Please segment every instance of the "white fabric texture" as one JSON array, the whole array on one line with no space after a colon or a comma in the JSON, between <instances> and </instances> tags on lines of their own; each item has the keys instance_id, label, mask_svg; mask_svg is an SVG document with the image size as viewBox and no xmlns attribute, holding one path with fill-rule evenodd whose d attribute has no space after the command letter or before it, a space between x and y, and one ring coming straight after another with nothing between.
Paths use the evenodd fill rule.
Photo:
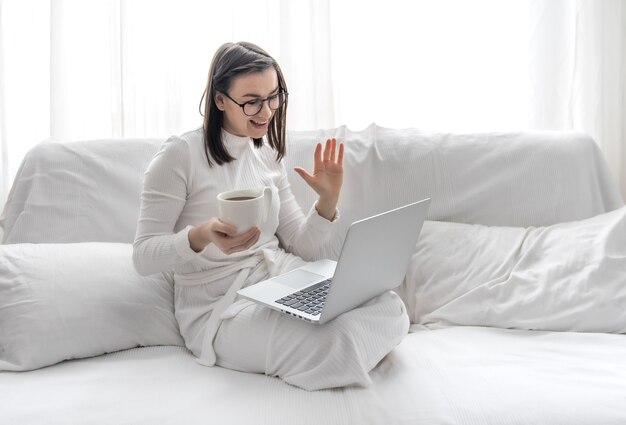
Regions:
<instances>
[{"instance_id":1,"label":"white fabric texture","mask_svg":"<svg viewBox=\"0 0 626 425\"><path fill-rule=\"evenodd\" d=\"M320 249L338 220L329 221L319 216L312 204L309 214L305 216L292 195L283 164L276 161L274 150L266 143L260 148L255 148L250 137L237 137L222 130L223 141L229 152L237 160L221 165L209 166L206 160L203 132L199 129L167 140L154 157L145 174L133 256L135 267L142 274L174 271L176 286L176 315L188 348L198 337L202 339L202 347L192 349L203 365L212 366L216 360L213 348L213 340L218 330L222 313L235 299L237 290L245 284L253 284L269 277L271 272L293 262L292 257L312 258ZM267 221L259 224L261 235L256 244L246 250L227 255L212 243L198 254L190 248L188 236L191 227L219 214L217 195L224 191L268 186L273 194ZM193 290L195 285L208 286L209 297L186 297L182 293ZM266 259L274 260L264 263L266 274L246 281L251 270ZM201 326L186 329L200 321ZM281 255L284 247L290 255ZM240 344L242 340L232 340L232 344ZM195 308L186 308L187 303Z\"/></svg>"},{"instance_id":2,"label":"white fabric texture","mask_svg":"<svg viewBox=\"0 0 626 425\"><path fill-rule=\"evenodd\" d=\"M286 167L301 165L308 169L313 144L333 134L346 143L346 178L340 206L343 218L337 224L332 250L319 256L331 256L340 245L343 226L358 218L425 196L433 196L432 219L455 220L494 225L527 226L586 218L619 207L622 203L602 158L592 140L576 133L428 134L415 129L395 130L373 126L355 133L344 127L314 132L290 132ZM158 140L123 141L110 140L69 143L44 143L35 148L26 158L3 215L6 242L72 242L76 240L104 240L119 239L132 242L138 214L142 173L162 142ZM311 190L304 187L294 172L291 188L300 205L311 205ZM218 298L228 287L226 282L219 293L210 293Z\"/></svg>"},{"instance_id":3,"label":"white fabric texture","mask_svg":"<svg viewBox=\"0 0 626 425\"><path fill-rule=\"evenodd\" d=\"M588 133L597 141L607 160L609 168L621 191L622 198L626 200L626 127L625 122L626 104L623 100L626 95L626 40L624 33L626 26L626 4L619 0L568 1L537 0L528 2L530 29L527 75L532 81L528 91L530 104L529 126L533 128L574 129Z\"/></svg>"},{"instance_id":4,"label":"white fabric texture","mask_svg":"<svg viewBox=\"0 0 626 425\"><path fill-rule=\"evenodd\" d=\"M235 279L239 277L239 272L231 270L220 276L210 272L205 275L197 273L189 275L179 275L175 287L175 314L187 346L197 357L201 356L205 340L207 323L213 312L213 308L231 288ZM242 286L247 286L268 278L270 276L281 274L304 264L303 259L281 250L263 250L258 254L238 263L248 273ZM219 309L223 313L230 305L226 305ZM211 340L214 335L209 335Z\"/></svg>"},{"instance_id":5,"label":"white fabric texture","mask_svg":"<svg viewBox=\"0 0 626 425\"><path fill-rule=\"evenodd\" d=\"M132 243L137 223L141 185L144 171L162 140L152 139L137 139L133 140L109 139L85 142L67 143L54 142L42 143L28 152L21 165L0 219L0 225L5 229L3 243L121 242Z\"/></svg>"},{"instance_id":6,"label":"white fabric texture","mask_svg":"<svg viewBox=\"0 0 626 425\"><path fill-rule=\"evenodd\" d=\"M233 136L223 130L224 144L236 160L220 166L209 167L206 162L202 132L197 130L165 142L148 167L145 176L133 258L136 268L143 274L174 270L176 317L186 344L198 358L199 363L210 367L216 364L236 369L279 376L287 382L305 389L314 390L347 385L368 385L368 372L407 334L409 322L402 302L395 294L375 300L372 305L354 311L329 325L318 327L303 323L285 315L266 312L267 308L258 308L259 313L248 316L246 307L255 308L250 302L234 303L237 289L260 281L301 264L299 257L310 259L317 255L339 220L331 222L320 217L312 206L309 214L305 217L291 192L284 165L275 160L275 152L267 145L260 149L255 149L250 138ZM247 250L229 255L224 254L211 243L199 254L189 247L188 233L191 227L211 217L219 216L217 195L224 190L269 186L272 192L272 201L267 221L259 225L262 233L258 242ZM267 360L251 370L242 366L241 351L244 346L246 356ZM267 335L264 344L253 344L258 335ZM257 336L250 342L250 331Z\"/></svg>"},{"instance_id":7,"label":"white fabric texture","mask_svg":"<svg viewBox=\"0 0 626 425\"><path fill-rule=\"evenodd\" d=\"M398 290L407 305L412 322L431 329L455 325L469 325L536 330L626 333L626 207L585 220L537 228L492 227L454 223L426 222L403 284Z\"/></svg>"},{"instance_id":8,"label":"white fabric texture","mask_svg":"<svg viewBox=\"0 0 626 425\"><path fill-rule=\"evenodd\" d=\"M27 425L76 425L93 424L174 425L200 423L278 425L296 422L306 425L330 424L337 425L412 425L416 424L499 425L593 424L620 425L626 422L626 336L613 334L526 331L471 327L456 327L447 329L418 331L409 334L371 373L372 385L367 388L348 387L338 390L308 392L286 384L282 380L257 374L235 372L222 368L205 368L197 365L192 354L183 347L150 347L130 350L93 358L68 362L27 373L0 372L1 423Z\"/></svg>"},{"instance_id":9,"label":"white fabric texture","mask_svg":"<svg viewBox=\"0 0 626 425\"><path fill-rule=\"evenodd\" d=\"M624 204L598 147L590 137L576 132L479 133L475 134L429 133L414 128L402 129L384 128L373 124L361 131L352 131L344 126L334 129L288 133L287 167L311 163L307 154L317 142L333 136L346 144L344 163L345 180L338 208L343 214L331 246L333 252L338 251L350 222L428 197L433 198L427 219L497 226L543 226L567 221L580 220L615 209ZM299 179L292 179L292 190L300 205L309 205L312 195Z\"/></svg>"},{"instance_id":10,"label":"white fabric texture","mask_svg":"<svg viewBox=\"0 0 626 425\"><path fill-rule=\"evenodd\" d=\"M158 345L183 345L173 311L173 285L160 275L142 277L135 272L132 263L132 247L128 244L106 243L77 243L73 244L22 244L0 245L0 370L24 371L51 365L69 359L88 357L139 346Z\"/></svg>"},{"instance_id":11,"label":"white fabric texture","mask_svg":"<svg viewBox=\"0 0 626 425\"><path fill-rule=\"evenodd\" d=\"M266 249L277 250L280 242L285 250L306 259L314 257L337 221L331 222L319 216L311 202L308 215L304 214L292 195L283 163L276 162L274 151L266 142L262 148L255 148L251 138L234 136L224 131L222 137L229 152L236 160L226 164L209 167L205 154L203 133L200 129L166 140L146 170L141 197L141 204L134 246L134 260L136 268L144 275L174 269L176 275L185 275L184 280L193 279L192 274L206 271L212 275L232 275L240 270L238 262ZM202 252L197 253L190 248L188 237L189 227L219 215L217 195L224 191L268 186L273 194L267 221L259 224L261 235L257 243L247 250L227 255L210 243ZM199 282L206 282L207 276L202 275Z\"/></svg>"},{"instance_id":12,"label":"white fabric texture","mask_svg":"<svg viewBox=\"0 0 626 425\"><path fill-rule=\"evenodd\" d=\"M217 364L231 369L280 377L286 382L309 391L350 386L368 387L371 383L369 372L403 340L409 330L409 320L403 303L395 292L388 292L361 306L341 315L325 325L317 326L295 319L248 301L233 304L225 313L225 318L215 339L215 351L217 355ZM232 340L239 340L241 344L233 344Z\"/></svg>"},{"instance_id":13,"label":"white fabric texture","mask_svg":"<svg viewBox=\"0 0 626 425\"><path fill-rule=\"evenodd\" d=\"M310 208L315 195L292 169L298 165L310 170L314 145L332 135L347 145L344 160L345 176L339 208L343 217L337 225L339 229L331 244L336 252L350 223L359 218L429 196L433 199L428 219L434 220L521 227L547 225L586 218L618 208L623 204L603 157L592 139L579 133L559 132L485 133L468 134L428 133L414 128L390 129L373 124L359 132L344 127L318 131L288 132L287 154L284 161L292 191L301 208ZM0 220L4 233L3 243L104 241L129 243L133 241L137 224L143 172L163 141L145 139L134 141L111 140L61 143L41 143L25 157Z\"/></svg>"}]
</instances>

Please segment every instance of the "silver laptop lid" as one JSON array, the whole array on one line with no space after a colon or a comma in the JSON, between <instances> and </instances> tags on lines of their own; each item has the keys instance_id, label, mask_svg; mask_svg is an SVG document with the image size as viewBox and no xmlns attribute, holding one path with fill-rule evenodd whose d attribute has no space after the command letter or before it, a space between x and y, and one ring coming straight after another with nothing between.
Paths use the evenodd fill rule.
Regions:
<instances>
[{"instance_id":1,"label":"silver laptop lid","mask_svg":"<svg viewBox=\"0 0 626 425\"><path fill-rule=\"evenodd\" d=\"M402 282L406 273L428 210L431 200L428 198L423 200L358 221L353 223L348 230L326 302L319 321L324 323L388 290L398 287Z\"/></svg>"}]
</instances>

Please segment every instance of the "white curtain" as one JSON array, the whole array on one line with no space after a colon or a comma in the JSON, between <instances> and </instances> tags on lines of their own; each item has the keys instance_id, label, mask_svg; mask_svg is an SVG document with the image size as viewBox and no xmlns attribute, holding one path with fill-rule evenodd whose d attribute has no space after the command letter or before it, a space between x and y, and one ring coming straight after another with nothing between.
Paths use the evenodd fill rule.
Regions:
<instances>
[{"instance_id":1,"label":"white curtain","mask_svg":"<svg viewBox=\"0 0 626 425\"><path fill-rule=\"evenodd\" d=\"M229 1L167 0L0 0L0 205L23 156L35 144L45 139L72 140L118 137L164 137L201 126L198 108L212 54L225 41L249 40L262 46L280 61L290 90L289 129L327 128L343 124L357 130L372 122L391 127L415 127L439 131L498 131L532 129L579 130L591 134L603 150L626 199L626 150L624 97L626 9L623 0L429 0L350 1L346 0L233 0Z\"/></svg>"},{"instance_id":2,"label":"white curtain","mask_svg":"<svg viewBox=\"0 0 626 425\"><path fill-rule=\"evenodd\" d=\"M619 0L542 0L530 2L529 25L529 43L530 111L529 126L533 128L548 129L578 130L590 134L600 146L621 189L622 197L626 199L626 2Z\"/></svg>"}]
</instances>

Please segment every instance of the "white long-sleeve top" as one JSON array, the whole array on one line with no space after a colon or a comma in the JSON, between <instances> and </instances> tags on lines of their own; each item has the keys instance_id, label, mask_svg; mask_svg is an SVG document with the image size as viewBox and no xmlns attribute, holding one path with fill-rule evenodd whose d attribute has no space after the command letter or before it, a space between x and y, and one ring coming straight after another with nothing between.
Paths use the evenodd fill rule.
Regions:
<instances>
[{"instance_id":1,"label":"white long-sleeve top","mask_svg":"<svg viewBox=\"0 0 626 425\"><path fill-rule=\"evenodd\" d=\"M193 279L194 274L205 281L212 276L222 278L235 273L248 260L264 250L280 250L279 241L284 249L306 260L316 255L331 232L337 219L331 222L319 216L313 205L307 215L303 213L291 191L284 164L276 161L276 154L265 142L262 148L255 148L252 139L245 137L238 137L223 131L222 135L227 149L236 160L226 164L209 166L205 154L202 129L198 129L178 137L172 137L165 141L145 172L137 230L134 243L133 261L138 272L143 275L173 271L175 276ZM272 191L272 200L267 222L260 224L261 234L259 240L249 250L226 255L211 243L201 252L192 251L187 234L193 226L218 215L217 195L222 191L262 186L269 186Z\"/></svg>"}]
</instances>

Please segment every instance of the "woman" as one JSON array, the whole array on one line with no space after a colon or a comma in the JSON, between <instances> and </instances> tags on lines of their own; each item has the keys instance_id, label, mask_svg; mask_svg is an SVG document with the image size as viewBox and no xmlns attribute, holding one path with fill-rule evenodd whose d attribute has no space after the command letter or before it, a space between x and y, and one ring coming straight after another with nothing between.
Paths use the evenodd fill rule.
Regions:
<instances>
[{"instance_id":1,"label":"woman","mask_svg":"<svg viewBox=\"0 0 626 425\"><path fill-rule=\"evenodd\" d=\"M291 384L310 390L352 385L367 385L370 380L368 373L403 337L408 329L408 319L400 298L391 291L323 326L312 325L235 297L238 289L290 270L317 256L339 219L336 208L343 179L343 146L332 139L316 146L312 175L298 166L295 170L320 197L306 215L301 211L291 191L282 159L285 153L287 89L280 67L265 51L250 43L225 43L218 49L213 59L204 96L204 124L202 128L167 140L153 159L145 174L133 259L139 273L173 272L175 287L175 313L186 345L203 365L216 365L237 370L278 376ZM272 202L267 221L240 234L237 228L218 219L217 194L228 189L268 186L272 192Z\"/></svg>"}]
</instances>

